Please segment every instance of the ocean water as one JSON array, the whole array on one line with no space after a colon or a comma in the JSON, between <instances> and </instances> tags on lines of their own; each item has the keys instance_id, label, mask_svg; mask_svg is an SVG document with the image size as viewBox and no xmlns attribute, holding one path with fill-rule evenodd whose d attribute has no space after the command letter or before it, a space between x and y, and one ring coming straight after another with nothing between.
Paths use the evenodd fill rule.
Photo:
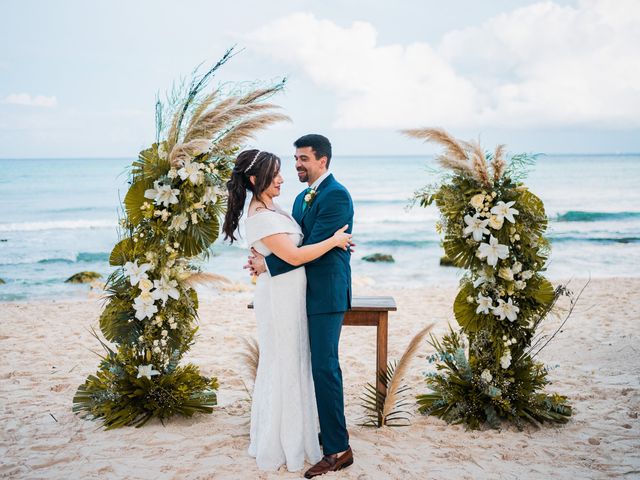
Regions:
<instances>
[{"instance_id":1,"label":"ocean water","mask_svg":"<svg viewBox=\"0 0 640 480\"><path fill-rule=\"evenodd\" d=\"M109 253L117 238L117 219L121 212L119 204L127 189L127 169L133 159L0 159L0 276L6 283L0 285L0 301L85 295L88 286L65 284L64 280L78 271L91 270L107 275L112 269L108 264ZM550 220L549 236L553 248L548 274L551 278L639 276L640 270L640 155L550 155L540 157L532 168L526 181L530 189L544 200ZM408 208L413 191L435 181L433 158L416 156L346 157L335 156L330 170L351 191L355 206L354 234L357 247L352 266L355 282L374 282L382 287L455 284L461 273L456 269L440 267L438 262L442 253L434 226L439 216L436 208ZM230 246L218 240L204 269L223 275L235 281L250 282L244 266L247 252L244 242ZM282 156L285 182L279 204L289 210L295 196L304 186L297 181L291 156ZM362 256L376 252L392 254L396 263L374 264L362 261Z\"/></svg>"}]
</instances>

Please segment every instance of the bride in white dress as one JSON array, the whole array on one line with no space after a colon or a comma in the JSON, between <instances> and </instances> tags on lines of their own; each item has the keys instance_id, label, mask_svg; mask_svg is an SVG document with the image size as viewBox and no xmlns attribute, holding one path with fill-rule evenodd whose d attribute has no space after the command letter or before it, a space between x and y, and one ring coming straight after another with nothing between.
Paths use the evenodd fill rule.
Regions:
<instances>
[{"instance_id":1,"label":"bride in white dress","mask_svg":"<svg viewBox=\"0 0 640 480\"><path fill-rule=\"evenodd\" d=\"M304 268L298 268L273 278L267 272L259 276L256 285L254 301L260 356L252 399L249 456L255 457L260 470L277 470L284 464L290 472L303 469L305 460L313 465L322 458L318 437L317 409L311 367L306 308L306 276ZM238 155L231 178L227 185L229 192L228 207L223 228L226 238L233 242L245 204L247 190L252 193L245 225L247 243L264 256L273 253L292 265L302 265L323 255L333 248L347 248L352 236L344 232L347 226L336 232L333 237L316 244L299 247L303 237L300 227L293 217L273 203L273 198L279 195L283 181L280 175L280 159L273 154L256 150L248 150Z\"/></svg>"}]
</instances>

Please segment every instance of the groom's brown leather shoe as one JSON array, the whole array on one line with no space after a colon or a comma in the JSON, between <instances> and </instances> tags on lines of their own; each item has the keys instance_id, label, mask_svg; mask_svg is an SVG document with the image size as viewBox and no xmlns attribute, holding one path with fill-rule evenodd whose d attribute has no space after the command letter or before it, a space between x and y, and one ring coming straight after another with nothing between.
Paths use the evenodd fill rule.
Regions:
<instances>
[{"instance_id":1,"label":"groom's brown leather shoe","mask_svg":"<svg viewBox=\"0 0 640 480\"><path fill-rule=\"evenodd\" d=\"M350 446L347 451L341 455L336 457L330 456L324 456L323 459L307 471L304 475L305 478L310 479L317 476L322 475L331 471L336 471L347 467L353 464L353 454Z\"/></svg>"}]
</instances>

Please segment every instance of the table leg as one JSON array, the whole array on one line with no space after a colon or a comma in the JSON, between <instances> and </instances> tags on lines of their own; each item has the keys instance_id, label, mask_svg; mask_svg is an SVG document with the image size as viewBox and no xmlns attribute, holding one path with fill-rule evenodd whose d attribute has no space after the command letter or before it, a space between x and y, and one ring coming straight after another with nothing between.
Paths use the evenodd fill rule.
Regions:
<instances>
[{"instance_id":1,"label":"table leg","mask_svg":"<svg viewBox=\"0 0 640 480\"><path fill-rule=\"evenodd\" d=\"M376 380L376 389L379 397L387 395L386 387L380 377L380 374L386 372L387 366L388 334L388 312L380 312L379 314L377 326L377 337ZM378 420L378 426L382 427L382 415L379 413ZM382 407L380 404L380 411Z\"/></svg>"}]
</instances>

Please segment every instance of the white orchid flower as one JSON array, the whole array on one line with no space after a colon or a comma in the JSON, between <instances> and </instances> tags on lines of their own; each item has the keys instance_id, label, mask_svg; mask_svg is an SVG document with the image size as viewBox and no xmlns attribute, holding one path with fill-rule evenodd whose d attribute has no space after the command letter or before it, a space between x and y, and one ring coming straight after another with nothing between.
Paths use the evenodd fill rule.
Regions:
<instances>
[{"instance_id":1,"label":"white orchid flower","mask_svg":"<svg viewBox=\"0 0 640 480\"><path fill-rule=\"evenodd\" d=\"M188 218L186 214L179 214L173 218L170 224L169 229L174 230L185 230L187 227L188 222Z\"/></svg>"},{"instance_id":2,"label":"white orchid flower","mask_svg":"<svg viewBox=\"0 0 640 480\"><path fill-rule=\"evenodd\" d=\"M518 209L511 208L515 203L515 201L511 201L506 203L502 201L498 201L495 206L490 209L491 213L495 215L499 218L505 219L512 223L516 223L513 215L518 215L519 213Z\"/></svg>"},{"instance_id":3,"label":"white orchid flower","mask_svg":"<svg viewBox=\"0 0 640 480\"><path fill-rule=\"evenodd\" d=\"M161 299L164 305L169 297L177 300L180 296L180 291L176 288L178 284L176 280L170 280L164 277L159 280L154 280L154 285L155 289L151 292L155 300Z\"/></svg>"},{"instance_id":4,"label":"white orchid flower","mask_svg":"<svg viewBox=\"0 0 640 480\"><path fill-rule=\"evenodd\" d=\"M129 262L125 263L124 268L125 274L129 277L131 285L134 286L138 284L140 280L148 278L147 271L151 269L151 264L147 263L141 264L143 265L138 265L137 260L133 262Z\"/></svg>"},{"instance_id":5,"label":"white orchid flower","mask_svg":"<svg viewBox=\"0 0 640 480\"><path fill-rule=\"evenodd\" d=\"M479 293L477 300L478 305L476 309L476 314L482 313L484 314L488 314L493 306L493 301L491 297L486 297Z\"/></svg>"},{"instance_id":6,"label":"white orchid flower","mask_svg":"<svg viewBox=\"0 0 640 480\"><path fill-rule=\"evenodd\" d=\"M509 251L508 246L500 244L496 238L490 235L489 243L481 243L478 250L477 254L478 258L482 259L486 258L488 265L496 267L498 259L504 259L508 257Z\"/></svg>"},{"instance_id":7,"label":"white orchid flower","mask_svg":"<svg viewBox=\"0 0 640 480\"><path fill-rule=\"evenodd\" d=\"M467 225L463 232L464 236L472 235L475 241L480 242L485 234L490 234L490 231L486 227L489 222L488 220L481 220L477 214L472 217L468 214L464 216L464 220Z\"/></svg>"},{"instance_id":8,"label":"white orchid flower","mask_svg":"<svg viewBox=\"0 0 640 480\"><path fill-rule=\"evenodd\" d=\"M160 375L160 372L154 369L152 364L147 364L149 365L139 365L138 367L138 371L137 378L145 377L149 379L151 379L151 377L156 375Z\"/></svg>"}]
</instances>

